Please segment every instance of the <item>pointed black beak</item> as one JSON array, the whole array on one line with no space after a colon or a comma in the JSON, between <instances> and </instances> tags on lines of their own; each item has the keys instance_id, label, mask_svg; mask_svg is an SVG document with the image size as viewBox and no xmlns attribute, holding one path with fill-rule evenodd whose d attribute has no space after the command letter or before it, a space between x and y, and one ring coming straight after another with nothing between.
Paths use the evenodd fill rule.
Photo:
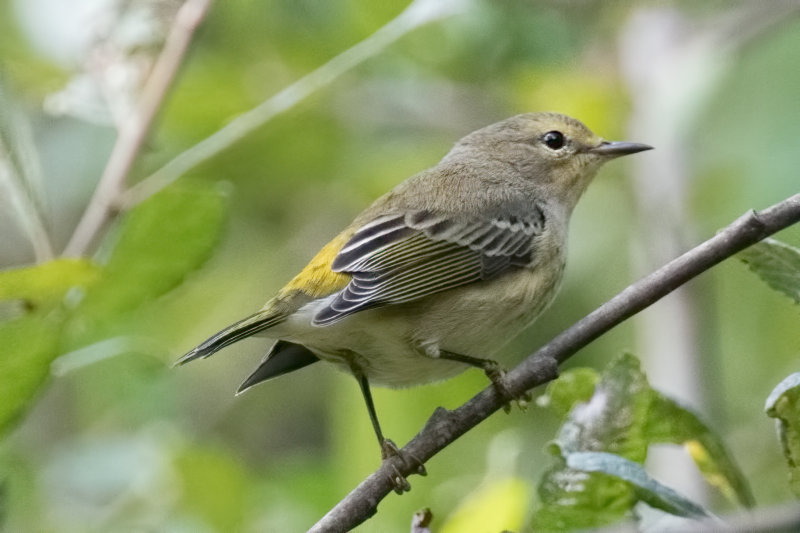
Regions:
<instances>
[{"instance_id":1,"label":"pointed black beak","mask_svg":"<svg viewBox=\"0 0 800 533\"><path fill-rule=\"evenodd\" d=\"M589 152L610 157L617 157L636 153L653 149L653 147L645 144L631 142L617 141L604 141L600 144L590 149Z\"/></svg>"}]
</instances>

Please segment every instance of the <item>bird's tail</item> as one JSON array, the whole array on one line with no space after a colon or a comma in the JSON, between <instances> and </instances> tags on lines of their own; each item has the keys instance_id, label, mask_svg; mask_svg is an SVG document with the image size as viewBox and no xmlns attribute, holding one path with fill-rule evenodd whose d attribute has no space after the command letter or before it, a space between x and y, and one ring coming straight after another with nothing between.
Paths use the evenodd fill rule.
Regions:
<instances>
[{"instance_id":1,"label":"bird's tail","mask_svg":"<svg viewBox=\"0 0 800 533\"><path fill-rule=\"evenodd\" d=\"M205 358L210 356L233 343L267 329L281 322L287 317L283 314L268 308L245 318L218 332L178 359L174 365L181 365L199 358Z\"/></svg>"}]
</instances>

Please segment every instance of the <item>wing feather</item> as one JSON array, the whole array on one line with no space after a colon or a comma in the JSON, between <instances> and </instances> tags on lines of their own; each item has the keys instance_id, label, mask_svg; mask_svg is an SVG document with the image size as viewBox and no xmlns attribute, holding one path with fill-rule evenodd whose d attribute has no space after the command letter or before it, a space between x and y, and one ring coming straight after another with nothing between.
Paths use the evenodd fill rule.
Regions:
<instances>
[{"instance_id":1,"label":"wing feather","mask_svg":"<svg viewBox=\"0 0 800 533\"><path fill-rule=\"evenodd\" d=\"M537 206L524 214L504 217L463 219L422 211L384 216L365 225L344 245L332 264L332 271L349 273L352 277L348 285L335 296L329 304L315 315L314 323L321 326L330 324L358 311L379 306L408 302L449 289L495 277L510 269L530 265L535 248L536 237L544 231L545 221L543 211Z\"/></svg>"}]
</instances>

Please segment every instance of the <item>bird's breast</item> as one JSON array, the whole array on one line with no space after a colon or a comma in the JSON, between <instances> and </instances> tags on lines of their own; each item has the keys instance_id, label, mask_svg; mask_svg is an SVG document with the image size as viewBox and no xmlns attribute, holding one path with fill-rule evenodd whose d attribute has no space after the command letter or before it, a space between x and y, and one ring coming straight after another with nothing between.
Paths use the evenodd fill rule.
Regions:
<instances>
[{"instance_id":1,"label":"bird's breast","mask_svg":"<svg viewBox=\"0 0 800 533\"><path fill-rule=\"evenodd\" d=\"M492 358L496 352L540 315L552 301L559 287L564 269L564 242L559 239L550 239L539 243L535 258L529 266L510 270L495 278L430 295L418 300L361 311L329 326L319 327L310 325L314 314L326 305L331 296L314 300L296 312L286 323L283 338L306 345L321 358L348 370L354 364L362 370L373 383L394 387L404 387L449 378L469 368L463 364L431 357L438 349L481 358Z\"/></svg>"}]
</instances>

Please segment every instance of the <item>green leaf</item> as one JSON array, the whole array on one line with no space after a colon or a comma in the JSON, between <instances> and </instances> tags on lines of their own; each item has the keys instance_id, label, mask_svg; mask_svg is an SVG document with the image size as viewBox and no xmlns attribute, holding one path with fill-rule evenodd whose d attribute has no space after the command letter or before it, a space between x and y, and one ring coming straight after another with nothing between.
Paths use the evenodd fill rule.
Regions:
<instances>
[{"instance_id":1,"label":"green leaf","mask_svg":"<svg viewBox=\"0 0 800 533\"><path fill-rule=\"evenodd\" d=\"M591 398L588 402L575 405L561 429L555 441L562 455L577 451L608 451L641 463L646 457L646 443L644 439L644 432L651 396L651 390L636 358L629 354L623 354L612 361L603 372Z\"/></svg>"},{"instance_id":2,"label":"green leaf","mask_svg":"<svg viewBox=\"0 0 800 533\"><path fill-rule=\"evenodd\" d=\"M575 404L588 401L592 396L599 378L598 372L590 368L575 368L562 373L557 380L552 381L548 384L545 392L536 400L538 406L552 408L559 416L566 416Z\"/></svg>"},{"instance_id":3,"label":"green leaf","mask_svg":"<svg viewBox=\"0 0 800 533\"><path fill-rule=\"evenodd\" d=\"M644 502L653 507L678 516L693 518L707 518L712 515L701 506L668 487L660 483L648 475L642 465L614 454L602 452L578 452L567 455L566 460L567 466L576 470L587 472L598 472L618 478L630 484L639 500Z\"/></svg>"},{"instance_id":4,"label":"green leaf","mask_svg":"<svg viewBox=\"0 0 800 533\"><path fill-rule=\"evenodd\" d=\"M563 459L573 453L583 451L609 451L639 462L645 461L647 447L644 432L651 395L651 390L636 358L629 354L623 354L612 361L602 373L588 401L575 404L552 446L554 452L561 455L559 463L542 478L538 491L542 506L534 518L534 530L548 531L597 527L615 522L630 512L637 500L635 493L628 483L616 478L599 473L584 472L569 467ZM591 380L590 373L583 372L580 379L568 379L577 386L566 385L561 407L569 403L570 392L586 397Z\"/></svg>"},{"instance_id":5,"label":"green leaf","mask_svg":"<svg viewBox=\"0 0 800 533\"><path fill-rule=\"evenodd\" d=\"M683 445L708 483L717 488L730 500L747 507L754 507L755 501L746 479L728 451L721 438L690 409L663 395L654 390L646 431L646 440L650 443L671 443Z\"/></svg>"},{"instance_id":6,"label":"green leaf","mask_svg":"<svg viewBox=\"0 0 800 533\"><path fill-rule=\"evenodd\" d=\"M75 317L69 324L68 338L65 343L68 348L75 348L108 336L122 315L162 295L181 283L187 274L204 263L210 256L223 228L227 202L226 195L220 186L193 184L191 188L174 186L164 190L133 209L123 220L118 230L102 277L86 291L85 296L75 310Z\"/></svg>"},{"instance_id":7,"label":"green leaf","mask_svg":"<svg viewBox=\"0 0 800 533\"><path fill-rule=\"evenodd\" d=\"M58 344L63 322L62 314L56 310L45 313L30 313L17 319L0 322L0 390L2 401L0 401L0 434L4 433L31 403L33 398L49 374L50 363L58 354Z\"/></svg>"},{"instance_id":8,"label":"green leaf","mask_svg":"<svg viewBox=\"0 0 800 533\"><path fill-rule=\"evenodd\" d=\"M535 514L532 520L532 530L537 531L562 531L593 528L611 524L621 519L632 509L636 502L635 494L629 484L619 479L599 473L584 472L570 468L561 459L561 464L553 468L545 474L539 484L538 491L541 507Z\"/></svg>"},{"instance_id":9,"label":"green leaf","mask_svg":"<svg viewBox=\"0 0 800 533\"><path fill-rule=\"evenodd\" d=\"M648 483L644 471L633 473L629 464L624 471L615 471L630 463L640 470L650 444L660 442L683 444L709 482L718 487L732 499L736 498L745 505L751 505L753 500L746 482L720 440L696 415L651 388L635 356L625 353L612 361L603 371L591 397L586 402L577 402L578 397L587 395L591 382L591 373L582 373L580 380L572 377L560 389L557 384L548 389L548 400L559 409L574 403L552 446L554 453L559 456L559 463L546 474L539 485L539 495L543 505L534 518L536 530L559 530L567 528L591 528L615 522L630 512L639 500L670 512L671 505L681 515L695 516L698 511L675 495ZM575 463L575 457L596 460L607 455L618 458L607 468ZM603 455L574 455L595 452Z\"/></svg>"},{"instance_id":10,"label":"green leaf","mask_svg":"<svg viewBox=\"0 0 800 533\"><path fill-rule=\"evenodd\" d=\"M789 468L789 476L790 486L795 495L800 497L800 373L794 373L789 376L773 389L766 402L765 409L767 415L777 420L779 437Z\"/></svg>"},{"instance_id":11,"label":"green leaf","mask_svg":"<svg viewBox=\"0 0 800 533\"><path fill-rule=\"evenodd\" d=\"M738 257L744 262L772 288L787 295L796 303L800 303L800 249L794 247L774 239L768 238L754 245L739 253Z\"/></svg>"},{"instance_id":12,"label":"green leaf","mask_svg":"<svg viewBox=\"0 0 800 533\"><path fill-rule=\"evenodd\" d=\"M18 299L27 302L32 307L38 307L52 305L61 301L68 290L74 287L87 287L98 279L101 269L90 261L83 259L68 259L64 258L54 260L33 266L0 271L0 300Z\"/></svg>"}]
</instances>

